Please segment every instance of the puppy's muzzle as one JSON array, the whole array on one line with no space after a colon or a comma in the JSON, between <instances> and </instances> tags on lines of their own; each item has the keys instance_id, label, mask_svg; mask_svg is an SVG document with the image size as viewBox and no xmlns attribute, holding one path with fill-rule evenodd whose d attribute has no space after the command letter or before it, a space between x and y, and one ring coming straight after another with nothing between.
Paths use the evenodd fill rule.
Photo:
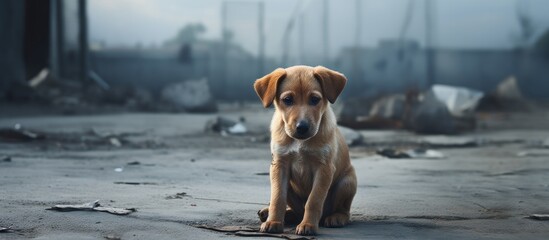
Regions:
<instances>
[{"instance_id":1,"label":"puppy's muzzle","mask_svg":"<svg viewBox=\"0 0 549 240\"><path fill-rule=\"evenodd\" d=\"M301 139L308 138L309 136L309 131L310 127L309 123L303 120L300 120L296 125L296 132L297 136L296 137Z\"/></svg>"}]
</instances>

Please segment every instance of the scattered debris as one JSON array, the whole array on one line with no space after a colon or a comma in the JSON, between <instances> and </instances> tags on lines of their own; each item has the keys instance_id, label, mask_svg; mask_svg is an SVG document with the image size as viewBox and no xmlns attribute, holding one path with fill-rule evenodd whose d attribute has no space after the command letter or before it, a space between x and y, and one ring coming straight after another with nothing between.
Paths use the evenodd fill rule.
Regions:
<instances>
[{"instance_id":1,"label":"scattered debris","mask_svg":"<svg viewBox=\"0 0 549 240\"><path fill-rule=\"evenodd\" d=\"M266 233L259 232L259 228L255 227L243 226L225 226L219 227L200 225L195 227L214 231L232 234L236 236L251 237L266 237L279 238L293 240L304 240L317 239L313 236L304 236L296 235L292 233L288 232L282 233L280 234Z\"/></svg>"},{"instance_id":2,"label":"scattered debris","mask_svg":"<svg viewBox=\"0 0 549 240\"><path fill-rule=\"evenodd\" d=\"M433 159L441 159L446 157L442 152L430 149L426 149L418 148L419 149L414 149L406 151L406 153L410 155L411 158Z\"/></svg>"},{"instance_id":3,"label":"scattered debris","mask_svg":"<svg viewBox=\"0 0 549 240\"><path fill-rule=\"evenodd\" d=\"M548 157L549 155L549 151L537 150L528 150L530 151L525 151L517 153L517 156L520 157Z\"/></svg>"},{"instance_id":4,"label":"scattered debris","mask_svg":"<svg viewBox=\"0 0 549 240\"><path fill-rule=\"evenodd\" d=\"M532 215L525 217L533 220L544 221L548 221L549 219L549 214L532 214Z\"/></svg>"},{"instance_id":5,"label":"scattered debris","mask_svg":"<svg viewBox=\"0 0 549 240\"><path fill-rule=\"evenodd\" d=\"M401 151L403 150L398 150L391 148L383 148L385 149L380 149L376 151L377 154L388 158L395 159L413 158L416 159L439 159L447 157L442 153L438 151L430 149L424 149L420 148L407 150Z\"/></svg>"},{"instance_id":6,"label":"scattered debris","mask_svg":"<svg viewBox=\"0 0 549 240\"><path fill-rule=\"evenodd\" d=\"M34 77L28 81L30 87L35 88L48 79L49 71L47 68L44 68Z\"/></svg>"},{"instance_id":7,"label":"scattered debris","mask_svg":"<svg viewBox=\"0 0 549 240\"><path fill-rule=\"evenodd\" d=\"M427 146L434 147L457 148L474 147L479 146L479 141L475 138L468 137L450 136L439 135L437 136L429 136L421 137L419 141L420 144L429 145Z\"/></svg>"},{"instance_id":8,"label":"scattered debris","mask_svg":"<svg viewBox=\"0 0 549 240\"><path fill-rule=\"evenodd\" d=\"M5 233L11 231L11 227L6 227L8 228L4 227L0 227L0 233Z\"/></svg>"},{"instance_id":9,"label":"scattered debris","mask_svg":"<svg viewBox=\"0 0 549 240\"><path fill-rule=\"evenodd\" d=\"M121 240L121 237L117 236L113 234L110 234L104 237L104 238L108 240Z\"/></svg>"},{"instance_id":10,"label":"scattered debris","mask_svg":"<svg viewBox=\"0 0 549 240\"><path fill-rule=\"evenodd\" d=\"M0 158L0 161L3 162L11 162L12 160L11 156L4 156Z\"/></svg>"},{"instance_id":11,"label":"scattered debris","mask_svg":"<svg viewBox=\"0 0 549 240\"><path fill-rule=\"evenodd\" d=\"M527 111L535 109L535 104L526 98L524 96L520 89L519 82L515 76L509 76L499 83L499 84L494 91L486 95L480 102L479 106L479 110L484 111Z\"/></svg>"},{"instance_id":12,"label":"scattered debris","mask_svg":"<svg viewBox=\"0 0 549 240\"><path fill-rule=\"evenodd\" d=\"M131 182L121 181L117 181L119 182L114 182L114 184L118 184L133 185L158 185L157 183L151 182Z\"/></svg>"},{"instance_id":13,"label":"scattered debris","mask_svg":"<svg viewBox=\"0 0 549 240\"><path fill-rule=\"evenodd\" d=\"M217 106L210 91L208 80L205 78L197 80L189 80L169 85L164 88L161 92L161 98L167 103L173 106L174 110L179 111L198 112L209 113L217 111Z\"/></svg>"},{"instance_id":14,"label":"scattered debris","mask_svg":"<svg viewBox=\"0 0 549 240\"><path fill-rule=\"evenodd\" d=\"M220 116L216 118L208 121L205 125L205 132L214 132L219 133L223 136L232 135L239 135L246 134L248 131L245 125L245 118L241 116L238 122L228 118Z\"/></svg>"},{"instance_id":15,"label":"scattered debris","mask_svg":"<svg viewBox=\"0 0 549 240\"><path fill-rule=\"evenodd\" d=\"M376 154L389 158L394 159L411 158L411 156L404 152L390 148L386 148L382 149L378 149L376 152Z\"/></svg>"},{"instance_id":16,"label":"scattered debris","mask_svg":"<svg viewBox=\"0 0 549 240\"><path fill-rule=\"evenodd\" d=\"M109 138L110 143L114 146L117 147L121 147L122 145L122 144L118 138L110 137L112 138Z\"/></svg>"},{"instance_id":17,"label":"scattered debris","mask_svg":"<svg viewBox=\"0 0 549 240\"><path fill-rule=\"evenodd\" d=\"M338 124L347 127L354 129L386 129L401 128L402 124L401 124L407 103L400 100L405 99L405 95L389 95L391 96L382 97L378 99L370 98L356 98L347 100L344 104L338 119Z\"/></svg>"},{"instance_id":18,"label":"scattered debris","mask_svg":"<svg viewBox=\"0 0 549 240\"><path fill-rule=\"evenodd\" d=\"M194 206L192 207L197 206L197 205L193 203L189 205L192 206Z\"/></svg>"},{"instance_id":19,"label":"scattered debris","mask_svg":"<svg viewBox=\"0 0 549 240\"><path fill-rule=\"evenodd\" d=\"M28 130L23 129L20 124L16 124L13 128L4 128L0 129L0 139L10 142L26 142L45 139L45 136L42 134Z\"/></svg>"},{"instance_id":20,"label":"scattered debris","mask_svg":"<svg viewBox=\"0 0 549 240\"><path fill-rule=\"evenodd\" d=\"M125 165L138 165L142 164L138 161L131 161L133 162L129 162Z\"/></svg>"},{"instance_id":21,"label":"scattered debris","mask_svg":"<svg viewBox=\"0 0 549 240\"><path fill-rule=\"evenodd\" d=\"M182 199L186 197L192 197L185 192L179 192L181 193L177 193L174 195L167 196L166 199Z\"/></svg>"},{"instance_id":22,"label":"scattered debris","mask_svg":"<svg viewBox=\"0 0 549 240\"><path fill-rule=\"evenodd\" d=\"M74 205L56 205L53 207L48 208L45 210L51 210L64 212L73 211L97 211L110 213L116 215L126 215L136 211L138 211L134 208L122 208L108 207L104 207L100 205L99 200L95 200L95 201L87 203Z\"/></svg>"},{"instance_id":23,"label":"scattered debris","mask_svg":"<svg viewBox=\"0 0 549 240\"><path fill-rule=\"evenodd\" d=\"M454 134L464 131L473 130L476 126L476 119L474 113L479 102L484 94L481 92L466 88L443 85L435 85L429 90L422 93L413 90L409 91L405 94L396 94L384 96L373 100L372 99L352 100L345 103L340 115L338 123L344 126L356 129L404 128L418 133L427 134Z\"/></svg>"},{"instance_id":24,"label":"scattered debris","mask_svg":"<svg viewBox=\"0 0 549 240\"><path fill-rule=\"evenodd\" d=\"M499 84L496 89L495 94L498 98L502 99L511 100L517 100L519 101L523 99L523 95L518 84L516 77L512 76L509 76L500 83Z\"/></svg>"},{"instance_id":25,"label":"scattered debris","mask_svg":"<svg viewBox=\"0 0 549 240\"><path fill-rule=\"evenodd\" d=\"M240 121L234 125L233 126L228 128L227 131L230 134L234 135L243 134L247 133L247 129L243 121Z\"/></svg>"},{"instance_id":26,"label":"scattered debris","mask_svg":"<svg viewBox=\"0 0 549 240\"><path fill-rule=\"evenodd\" d=\"M358 132L352 129L346 127L338 126L338 127L346 142L348 146L352 146L360 144L362 141L362 135Z\"/></svg>"},{"instance_id":27,"label":"scattered debris","mask_svg":"<svg viewBox=\"0 0 549 240\"><path fill-rule=\"evenodd\" d=\"M439 101L432 90L414 100L414 102L410 104L410 108L405 117L403 123L405 128L414 132L424 134L456 134L458 131L456 121L447 107L443 102Z\"/></svg>"},{"instance_id":28,"label":"scattered debris","mask_svg":"<svg viewBox=\"0 0 549 240\"><path fill-rule=\"evenodd\" d=\"M454 117L461 117L472 116L480 100L484 95L482 92L466 88L444 85L436 84L430 89L433 93L440 102L444 103L447 108Z\"/></svg>"}]
</instances>

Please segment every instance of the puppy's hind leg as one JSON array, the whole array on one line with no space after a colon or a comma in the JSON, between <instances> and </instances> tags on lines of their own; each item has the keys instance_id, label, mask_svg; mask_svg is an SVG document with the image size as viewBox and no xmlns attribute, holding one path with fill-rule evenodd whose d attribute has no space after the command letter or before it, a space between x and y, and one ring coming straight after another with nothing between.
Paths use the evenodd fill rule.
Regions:
<instances>
[{"instance_id":1,"label":"puppy's hind leg","mask_svg":"<svg viewBox=\"0 0 549 240\"><path fill-rule=\"evenodd\" d=\"M284 220L285 224L298 224L302 220L304 212L304 201L295 193L291 187L289 187L287 195L287 203L288 205L286 209ZM265 222L267 220L269 213L269 207L266 207L258 211L258 215L261 222Z\"/></svg>"},{"instance_id":2,"label":"puppy's hind leg","mask_svg":"<svg viewBox=\"0 0 549 240\"><path fill-rule=\"evenodd\" d=\"M331 191L332 196L330 196L330 202L333 206L328 206L329 212L325 213L328 215L324 218L323 225L326 227L342 227L346 225L350 222L350 210L351 204L356 193L357 184L356 179L354 168L351 167L350 171L335 185L333 191Z\"/></svg>"},{"instance_id":3,"label":"puppy's hind leg","mask_svg":"<svg viewBox=\"0 0 549 240\"><path fill-rule=\"evenodd\" d=\"M285 224L295 224L299 223L300 220L301 222L302 215L301 217L293 210L289 207L287 207L284 220ZM269 212L269 208L267 207L264 208L258 211L258 216L261 222L265 222L267 220Z\"/></svg>"}]
</instances>

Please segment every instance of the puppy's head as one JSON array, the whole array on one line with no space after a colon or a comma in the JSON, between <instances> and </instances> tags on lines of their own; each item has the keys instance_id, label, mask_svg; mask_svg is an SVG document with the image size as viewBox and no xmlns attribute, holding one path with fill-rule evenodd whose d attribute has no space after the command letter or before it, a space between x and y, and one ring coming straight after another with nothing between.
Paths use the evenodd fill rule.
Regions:
<instances>
[{"instance_id":1,"label":"puppy's head","mask_svg":"<svg viewBox=\"0 0 549 240\"><path fill-rule=\"evenodd\" d=\"M279 111L284 122L284 128L287 135L295 139L305 140L315 136L318 131L321 119L328 106L328 102L334 103L346 84L346 78L340 73L321 66L314 67L300 66L295 66L285 69L279 68L267 75L257 80L254 84L254 88L263 103L264 107L269 107L274 103L276 110Z\"/></svg>"}]
</instances>

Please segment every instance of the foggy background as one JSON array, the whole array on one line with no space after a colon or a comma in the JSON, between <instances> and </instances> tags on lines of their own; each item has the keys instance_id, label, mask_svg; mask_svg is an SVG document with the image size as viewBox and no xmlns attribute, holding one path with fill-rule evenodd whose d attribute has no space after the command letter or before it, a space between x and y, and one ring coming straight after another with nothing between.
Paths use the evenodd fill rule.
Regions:
<instances>
[{"instance_id":1,"label":"foggy background","mask_svg":"<svg viewBox=\"0 0 549 240\"><path fill-rule=\"evenodd\" d=\"M346 91L344 96L372 95L405 90L411 88L424 89L434 83L461 85L489 92L504 78L510 75L520 75L525 92L536 98L546 98L537 86L547 75L543 70L547 63L538 59L530 61L522 52L535 52L534 46L549 27L548 4L541 0L525 0L441 1L425 0L391 1L357 0L330 1L318 0L290 1L225 1L215 0L198 1L150 0L128 1L93 0L89 2L89 17L90 45L98 73L114 83L141 84L148 87L159 88L156 84L182 80L177 78L208 78L215 96L231 99L255 99L250 83L279 66L286 67L299 64L328 66L346 74L353 88ZM115 63L107 59L108 52L143 52L138 56L146 61L162 52L162 58L170 58L169 53L174 53L188 42L193 56L192 69L180 74L147 67L150 74L120 74L125 67L123 59ZM193 33L192 40L176 36L186 26L197 26L201 29ZM426 49L436 49L432 56L434 64L430 65ZM524 68L534 68L530 74L523 74ZM114 65L124 65L113 71ZM432 76L426 68L433 68ZM238 89L243 89L236 94L231 94Z\"/></svg>"}]
</instances>

